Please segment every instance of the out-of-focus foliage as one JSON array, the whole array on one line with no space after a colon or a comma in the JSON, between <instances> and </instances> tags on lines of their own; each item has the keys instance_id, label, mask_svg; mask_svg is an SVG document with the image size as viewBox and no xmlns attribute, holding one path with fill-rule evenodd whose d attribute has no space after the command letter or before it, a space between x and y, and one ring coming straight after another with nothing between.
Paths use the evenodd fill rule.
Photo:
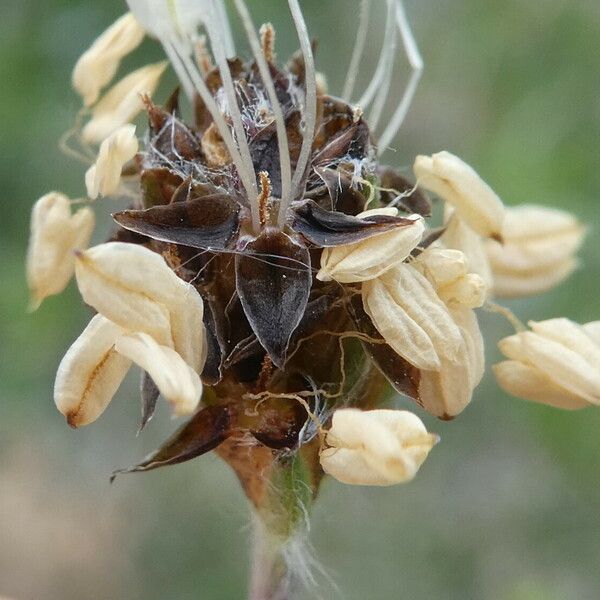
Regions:
<instances>
[{"instance_id":1,"label":"out-of-focus foliage","mask_svg":"<svg viewBox=\"0 0 600 600\"><path fill-rule=\"evenodd\" d=\"M49 299L35 315L27 315L23 264L31 203L53 187L75 197L83 194L83 166L57 151L58 138L69 128L80 105L69 86L71 65L96 35L125 10L120 0L22 0L2 3L0 25L0 180L2 184L0 335L0 594L20 599L235 599L243 597L248 558L246 548L248 514L233 475L214 456L147 475L123 477L110 487L109 472L142 457L174 428L165 408L139 439L135 437L138 417L137 383L133 379L94 427L71 432L52 405L53 374L61 356L89 317L72 285L64 295ZM328 481L314 513L311 538L321 561L339 585L339 593L326 583L319 593L324 598L479 598L525 600L597 597L600 581L597 565L600 557L600 411L565 413L507 398L487 378L476 394L476 400L456 422L442 423L423 416L429 429L441 433L442 440L415 481L405 488L359 489ZM524 319L564 316L583 322L599 319L600 265L599 159L600 115L597 74L600 69L600 6L596 0L442 0L406 1L427 67L413 107L388 160L396 165L411 165L414 155L448 149L471 163L508 203L535 202L574 210L591 227L580 270L569 282L546 296L512 304ZM306 0L302 3L312 32L319 39L318 64L334 92L341 89L354 34L358 0ZM290 23L280 0L251 1L257 20L272 20L279 32L278 54L284 58L295 46ZM511 330L496 316L483 316L487 338L494 341ZM372 71L381 34L371 35L365 72ZM144 59L160 57L159 50L146 42ZM392 90L399 98L404 77L397 77ZM498 358L493 342L489 344L488 360ZM158 94L166 97L168 84Z\"/></svg>"}]
</instances>

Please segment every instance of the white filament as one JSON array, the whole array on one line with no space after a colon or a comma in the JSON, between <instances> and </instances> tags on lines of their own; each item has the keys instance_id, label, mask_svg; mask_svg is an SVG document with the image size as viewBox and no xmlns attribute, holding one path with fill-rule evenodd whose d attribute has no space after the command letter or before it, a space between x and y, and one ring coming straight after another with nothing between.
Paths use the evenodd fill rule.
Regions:
<instances>
[{"instance_id":1,"label":"white filament","mask_svg":"<svg viewBox=\"0 0 600 600\"><path fill-rule=\"evenodd\" d=\"M233 125L240 154L247 173L251 174L251 193L247 195L251 208L254 230L258 231L260 222L258 200L258 191L252 158L237 99L237 95L234 85L226 55L225 45L216 21L212 12L206 26L215 58L221 77L228 102L228 106Z\"/></svg>"},{"instance_id":2,"label":"white filament","mask_svg":"<svg viewBox=\"0 0 600 600\"><path fill-rule=\"evenodd\" d=\"M375 131L379 122L385 106L389 91L393 73L395 56L397 45L397 31L393 26L389 42L387 45L382 71L384 76L375 99L372 110L369 116L369 124L372 130ZM389 1L387 20L394 22L394 4Z\"/></svg>"},{"instance_id":3,"label":"white filament","mask_svg":"<svg viewBox=\"0 0 600 600\"><path fill-rule=\"evenodd\" d=\"M357 103L363 110L369 106L380 87L385 77L386 61L387 63L392 38L394 34L395 23L393 11L393 4L394 0L386 0L388 8L384 38L376 69L374 74L367 88Z\"/></svg>"},{"instance_id":4,"label":"white filament","mask_svg":"<svg viewBox=\"0 0 600 600\"><path fill-rule=\"evenodd\" d=\"M181 0L177 3L173 0L128 0L129 7L134 15L147 30L159 39L188 97L193 103L195 92L200 96L209 112L229 152L249 199L257 197L257 189L253 166L249 169L241 154L228 126L212 94L208 88L196 65L190 56L193 51L193 46L188 38L199 25L198 6L205 8L205 17L209 17L210 7L203 0L186 0L195 2L192 19L188 13L188 4ZM259 224L258 214L253 212L253 223ZM177 9L183 9L184 15L183 24Z\"/></svg>"},{"instance_id":5,"label":"white filament","mask_svg":"<svg viewBox=\"0 0 600 600\"><path fill-rule=\"evenodd\" d=\"M223 36L223 41L225 46L226 58L232 58L236 56L236 51L227 11L223 0L215 0L216 18L218 22L219 28Z\"/></svg>"},{"instance_id":6,"label":"white filament","mask_svg":"<svg viewBox=\"0 0 600 600\"><path fill-rule=\"evenodd\" d=\"M396 22L401 35L406 55L412 69L412 73L401 101L383 133L380 137L378 150L380 156L388 147L401 126L409 109L415 94L423 69L423 61L413 35L401 0L395 0L396 6Z\"/></svg>"},{"instance_id":7,"label":"white filament","mask_svg":"<svg viewBox=\"0 0 600 600\"><path fill-rule=\"evenodd\" d=\"M292 181L292 195L282 200L280 208L278 222L280 226L284 225L288 206L294 197L298 195L301 182L310 159L316 124L317 110L317 91L315 66L311 43L307 29L298 0L287 0L299 39L305 67L305 83L306 91L304 113L304 124L303 141L299 157Z\"/></svg>"},{"instance_id":8,"label":"white filament","mask_svg":"<svg viewBox=\"0 0 600 600\"><path fill-rule=\"evenodd\" d=\"M236 7L246 31L247 36L269 98L275 118L277 133L279 152L281 179L281 198L289 198L291 193L292 178L288 139L283 111L279 102L270 70L266 60L257 34L246 4L245 0L234 0Z\"/></svg>"},{"instance_id":9,"label":"white filament","mask_svg":"<svg viewBox=\"0 0 600 600\"><path fill-rule=\"evenodd\" d=\"M359 24L352 56L342 94L342 98L350 103L361 61L364 51L368 30L371 0L362 0L360 9Z\"/></svg>"}]
</instances>

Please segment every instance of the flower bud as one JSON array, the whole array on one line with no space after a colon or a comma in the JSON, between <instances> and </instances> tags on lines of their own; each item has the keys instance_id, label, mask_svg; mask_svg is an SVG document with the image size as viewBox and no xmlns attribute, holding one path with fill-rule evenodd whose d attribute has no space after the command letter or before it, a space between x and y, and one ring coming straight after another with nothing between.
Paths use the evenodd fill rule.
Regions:
<instances>
[{"instance_id":1,"label":"flower bud","mask_svg":"<svg viewBox=\"0 0 600 600\"><path fill-rule=\"evenodd\" d=\"M509 360L494 366L494 371L499 385L508 393L529 400L567 409L576 409L593 404L600 405L600 344L595 336L597 328L595 323L581 326L565 318L558 318L540 322L530 322L531 331L524 331L500 340L499 348Z\"/></svg>"},{"instance_id":2,"label":"flower bud","mask_svg":"<svg viewBox=\"0 0 600 600\"><path fill-rule=\"evenodd\" d=\"M428 433L422 421L415 415L407 411L385 410L362 411L357 409L341 409L334 412L331 427L327 434L326 443L328 447L320 453L320 462L324 471L342 483L357 485L387 486L407 482L413 479L431 449L440 440L436 435Z\"/></svg>"},{"instance_id":3,"label":"flower bud","mask_svg":"<svg viewBox=\"0 0 600 600\"><path fill-rule=\"evenodd\" d=\"M62 360L57 372L54 391L54 397L57 408L66 417L69 424L73 427L86 425L96 420L104 411L110 402L131 366L131 361L116 352L114 346L117 338L125 332L122 328L100 315L96 315L68 351Z\"/></svg>"},{"instance_id":4,"label":"flower bud","mask_svg":"<svg viewBox=\"0 0 600 600\"><path fill-rule=\"evenodd\" d=\"M115 342L115 351L133 361L148 373L165 399L173 406L174 413L179 416L193 413L198 406L202 392L202 385L198 374L189 366L185 362L179 354L171 348L160 345L149 335L139 332L119 337Z\"/></svg>"},{"instance_id":5,"label":"flower bud","mask_svg":"<svg viewBox=\"0 0 600 600\"><path fill-rule=\"evenodd\" d=\"M467 257L459 250L436 247L430 247L421 253L413 263L431 282L440 298L449 305L473 308L481 307L485 301L487 293L487 287L483 279L477 274L469 272Z\"/></svg>"},{"instance_id":6,"label":"flower bud","mask_svg":"<svg viewBox=\"0 0 600 600\"><path fill-rule=\"evenodd\" d=\"M137 331L149 334L160 344L174 348L190 366L200 373L206 357L206 344L203 320L203 304L201 296L193 286L180 279L167 265L162 256L142 246L117 242L112 242L97 246L77 255L76 275L79 288L84 300L109 319L131 331Z\"/></svg>"},{"instance_id":7,"label":"flower bud","mask_svg":"<svg viewBox=\"0 0 600 600\"><path fill-rule=\"evenodd\" d=\"M82 96L85 106L92 106L98 98L101 90L113 79L123 58L139 46L144 37L144 31L131 13L127 13L121 17L99 36L92 45L79 59L74 68L72 78L73 87Z\"/></svg>"},{"instance_id":8,"label":"flower bud","mask_svg":"<svg viewBox=\"0 0 600 600\"><path fill-rule=\"evenodd\" d=\"M87 171L85 178L88 196L92 199L96 199L98 195L109 196L118 190L123 166L135 156L138 150L138 141L135 135L135 125L127 125L118 129L102 142L96 162Z\"/></svg>"},{"instance_id":9,"label":"flower bud","mask_svg":"<svg viewBox=\"0 0 600 600\"><path fill-rule=\"evenodd\" d=\"M504 206L501 200L470 166L457 157L445 151L430 156L417 156L414 166L414 171L420 185L438 195L444 200L453 205L460 216L471 228L484 237L501 238L504 216Z\"/></svg>"},{"instance_id":10,"label":"flower bud","mask_svg":"<svg viewBox=\"0 0 600 600\"><path fill-rule=\"evenodd\" d=\"M351 244L324 249L321 258L321 268L317 275L317 279L324 281L334 280L343 283L350 283L371 280L381 275L396 265L403 262L420 242L425 230L423 219L415 214L413 224L399 227L391 231ZM362 217L377 214L391 215L388 209L376 209L372 211L368 211L357 216Z\"/></svg>"},{"instance_id":11,"label":"flower bud","mask_svg":"<svg viewBox=\"0 0 600 600\"><path fill-rule=\"evenodd\" d=\"M158 85L161 76L167 65L166 61L145 66L127 75L106 92L92 110L92 117L84 127L82 133L82 138L87 143L100 143L116 130L134 119L143 108L142 94L152 95Z\"/></svg>"},{"instance_id":12,"label":"flower bud","mask_svg":"<svg viewBox=\"0 0 600 600\"><path fill-rule=\"evenodd\" d=\"M532 205L524 205L508 209L503 231L503 245L491 240L486 241L485 247L493 274L493 287L495 295L502 297L521 297L545 292L566 279L576 268L577 262L574 256L580 247L585 235L585 227L569 212Z\"/></svg>"},{"instance_id":13,"label":"flower bud","mask_svg":"<svg viewBox=\"0 0 600 600\"><path fill-rule=\"evenodd\" d=\"M364 283L362 293L365 312L369 315L374 325L390 347L414 366L421 369L436 370L440 368L440 358L455 360L462 341L461 334L446 306L440 299L429 281L413 265L401 263L381 277Z\"/></svg>"},{"instance_id":14,"label":"flower bud","mask_svg":"<svg viewBox=\"0 0 600 600\"><path fill-rule=\"evenodd\" d=\"M71 203L67 197L57 192L53 192L44 196L37 201L32 210L31 231L27 259L27 280L31 295L31 308L36 309L46 297L63 292L74 272L75 262L74 250L86 248L93 232L95 221L94 212L87 207L79 209L73 216L71 212Z\"/></svg>"}]
</instances>

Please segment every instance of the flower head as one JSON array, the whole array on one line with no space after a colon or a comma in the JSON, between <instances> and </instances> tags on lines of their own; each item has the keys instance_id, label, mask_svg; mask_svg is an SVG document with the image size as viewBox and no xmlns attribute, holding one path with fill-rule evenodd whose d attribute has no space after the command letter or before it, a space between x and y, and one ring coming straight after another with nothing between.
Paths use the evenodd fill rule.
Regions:
<instances>
[{"instance_id":1,"label":"flower head","mask_svg":"<svg viewBox=\"0 0 600 600\"><path fill-rule=\"evenodd\" d=\"M330 95L316 69L312 43L298 0L287 0L300 48L284 67L276 63L275 32L269 24L257 32L245 0L232 0L253 58L239 59L223 0L128 0L132 14L102 35L76 66L76 85L90 108L90 118L78 135L83 146L100 143L99 155L85 177L89 196L126 195L130 206L113 214L115 229L109 242L87 249L74 220L88 221L87 211L71 217L67 199L54 195L35 208L28 271L37 300L62 288L74 270L83 300L97 312L60 364L55 385L55 403L74 428L98 419L134 363L142 371L142 427L152 418L161 394L176 414L190 417L157 451L124 472L141 472L186 461L214 450L231 465L273 539L288 541L300 528L325 473L350 484L387 485L412 480L436 440L414 414L381 408L389 388L439 419L450 420L465 410L484 374L484 346L475 308L501 309L488 300L490 286L501 289L499 272L535 279L545 268L568 265L581 239L581 228L565 220L507 210L494 192L467 163L446 151L415 159L415 184L380 159L404 119L423 66L400 0L386 0L387 19L380 56L371 81L356 102L351 101L356 73L367 38L368 2L363 3L359 32L342 98ZM509 360L495 368L501 385L515 394L558 404L598 403L597 338L573 324L538 323L500 343ZM100 97L123 56L139 42L138 24L160 43L181 84L162 107L149 99L168 63L150 64L127 75ZM413 73L389 122L380 127L394 71L394 52L400 37ZM436 228L426 188L444 202L445 221ZM140 145L132 120L145 108L148 128ZM46 263L57 277L54 284L43 278Z\"/></svg>"}]
</instances>

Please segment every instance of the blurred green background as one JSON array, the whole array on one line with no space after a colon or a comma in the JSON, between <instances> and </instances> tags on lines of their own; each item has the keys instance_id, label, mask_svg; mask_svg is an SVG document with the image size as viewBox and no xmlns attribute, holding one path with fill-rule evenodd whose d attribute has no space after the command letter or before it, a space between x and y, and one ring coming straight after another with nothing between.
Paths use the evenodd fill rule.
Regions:
<instances>
[{"instance_id":1,"label":"blurred green background","mask_svg":"<svg viewBox=\"0 0 600 600\"><path fill-rule=\"evenodd\" d=\"M36 314L28 315L23 269L30 208L34 200L50 189L59 189L75 197L83 194L83 167L58 152L57 143L81 105L69 86L71 66L95 36L124 11L121 0L0 0L0 157L1 204L0 265L0 594L19 600L123 599L232 600L244 598L248 560L249 516L236 480L228 468L212 455L181 466L107 482L111 470L135 462L156 446L175 426L164 407L142 436L135 438L139 408L134 377L122 388L104 416L91 427L71 432L53 406L52 387L57 362L89 317L73 285L62 296L49 299ZM412 485L387 489L352 488L327 480L313 515L311 538L315 554L340 589L326 584L300 598L363 600L407 598L519 600L592 599L600 596L600 411L561 412L508 398L487 377L471 405L457 421L444 424L421 414L430 428L443 438ZM407 7L426 65L421 87L389 160L394 166L410 165L415 154L448 149L469 161L509 204L527 201L569 208L591 226L580 269L566 284L544 297L512 303L523 319L564 315L581 322L599 319L600 240L598 203L600 190L600 3L596 0L408 0ZM310 31L320 40L318 63L334 92L341 90L355 32L358 0L303 0ZM256 20L272 20L279 32L278 52L283 59L296 47L283 0L251 0ZM483 315L490 362L498 358L494 342L511 328L499 318ZM382 35L371 34L362 82L369 76ZM130 64L161 55L148 42ZM391 97L399 96L406 71L401 71ZM99 213L112 210L107 201L98 203Z\"/></svg>"}]
</instances>

